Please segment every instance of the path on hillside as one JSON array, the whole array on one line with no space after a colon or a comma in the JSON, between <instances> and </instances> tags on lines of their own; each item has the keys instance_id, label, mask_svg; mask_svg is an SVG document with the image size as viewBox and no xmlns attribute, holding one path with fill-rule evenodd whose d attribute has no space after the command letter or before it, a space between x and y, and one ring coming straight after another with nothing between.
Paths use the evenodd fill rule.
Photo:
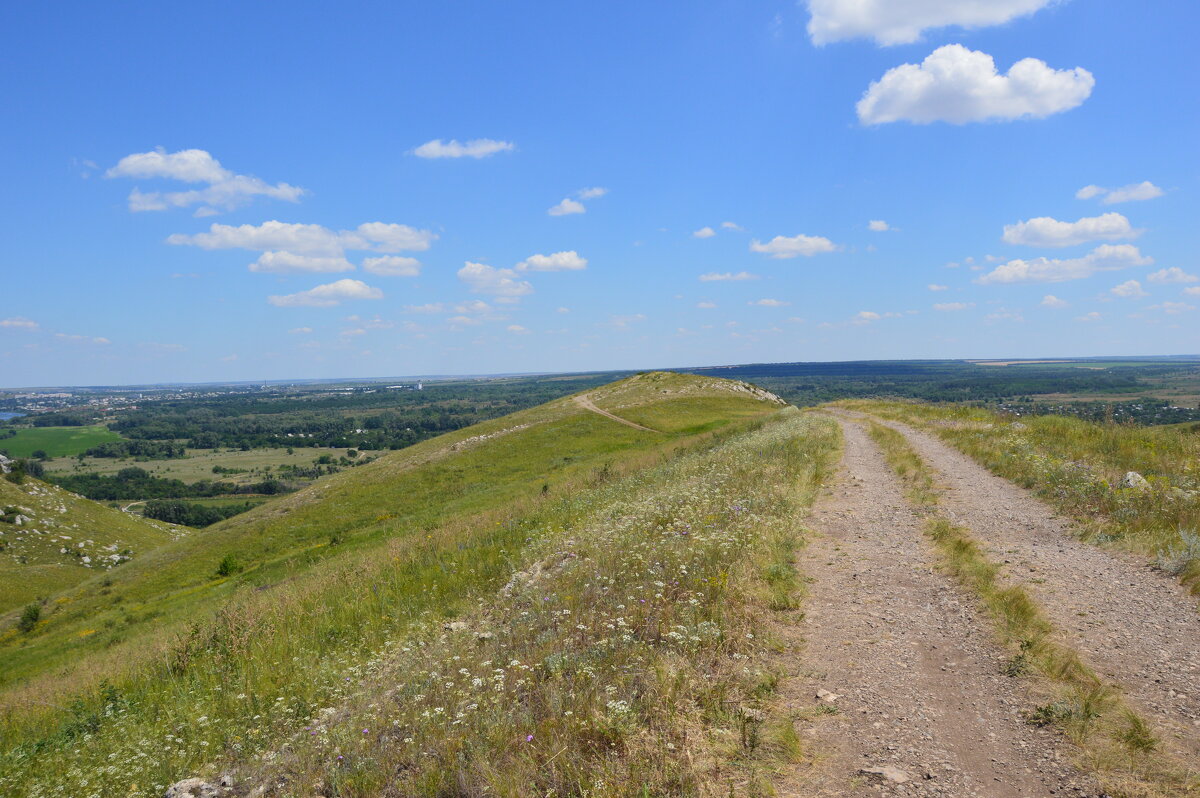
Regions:
<instances>
[{"instance_id":1,"label":"path on hillside","mask_svg":"<svg viewBox=\"0 0 1200 798\"><path fill-rule=\"evenodd\" d=\"M1200 603L1171 578L1150 569L1144 561L1080 541L1071 535L1069 523L1026 490L995 475L966 455L930 434L899 423L883 422L903 435L932 469L944 491L940 506L947 517L971 530L995 562L1006 563L1005 577L1023 583L1067 640L1104 679L1119 686L1135 706L1164 733L1164 747L1200 763Z\"/></svg>"},{"instance_id":2,"label":"path on hillside","mask_svg":"<svg viewBox=\"0 0 1200 798\"><path fill-rule=\"evenodd\" d=\"M580 407L627 426L640 430L650 432L660 432L658 431L641 425L613 414L598 407L594 404L588 394L583 394L574 397L574 402Z\"/></svg>"},{"instance_id":3,"label":"path on hillside","mask_svg":"<svg viewBox=\"0 0 1200 798\"><path fill-rule=\"evenodd\" d=\"M992 643L989 620L976 612L973 601L933 568L937 557L922 532L922 521L904 496L899 482L861 426L838 419L846 439L841 474L818 500L811 516L812 539L801 552L801 572L813 580L804 604L804 622L785 629L791 648L801 650L798 677L785 682L785 696L793 709L820 707L818 689L842 696L832 703L839 713L802 723L806 749L817 751L817 763L783 786L782 795L855 796L875 794L876 784L887 783L900 795L1008 798L1015 796L1098 796L1094 781L1068 764L1075 752L1058 733L1023 722L1020 712L1031 707L1019 680L1001 675L1006 653ZM909 780L900 785L863 770L896 767Z\"/></svg>"}]
</instances>

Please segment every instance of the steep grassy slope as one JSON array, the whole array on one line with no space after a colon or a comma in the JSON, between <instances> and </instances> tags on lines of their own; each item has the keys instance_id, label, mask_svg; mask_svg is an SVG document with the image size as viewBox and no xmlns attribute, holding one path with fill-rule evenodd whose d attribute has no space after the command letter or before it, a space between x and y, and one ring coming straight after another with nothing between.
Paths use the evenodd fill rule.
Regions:
<instances>
[{"instance_id":1,"label":"steep grassy slope","mask_svg":"<svg viewBox=\"0 0 1200 798\"><path fill-rule=\"evenodd\" d=\"M87 583L61 597L41 628L0 645L1 703L7 708L0 727L0 784L13 794L73 794L54 791L35 774L37 762L93 756L96 748L79 749L81 737L93 738L118 713L123 719L122 740L182 729L189 716L232 717L281 709L271 695L298 713L330 701L331 674L359 668L365 656L425 617L455 617L498 589L522 561L538 519L572 495L662 461L678 449L702 446L717 426L739 427L779 410L778 401L717 380L650 373L617 384L623 412L641 411L648 421L686 420L651 433L623 426L565 399L425 442L355 470L326 478L305 490L162 547L111 572L109 584ZM252 729L223 743L228 750L256 749L270 741ZM189 747L183 760L163 759L154 779L187 763L205 761L202 748ZM153 794L143 779L137 789L125 784L121 794ZM91 773L79 761L75 788Z\"/></svg>"},{"instance_id":2,"label":"steep grassy slope","mask_svg":"<svg viewBox=\"0 0 1200 798\"><path fill-rule=\"evenodd\" d=\"M0 629L0 640L11 635L12 612L28 602L47 597L108 572L119 564L139 557L149 551L186 534L188 529L145 519L105 507L54 486L27 478L21 486L0 479L0 525Z\"/></svg>"}]
</instances>

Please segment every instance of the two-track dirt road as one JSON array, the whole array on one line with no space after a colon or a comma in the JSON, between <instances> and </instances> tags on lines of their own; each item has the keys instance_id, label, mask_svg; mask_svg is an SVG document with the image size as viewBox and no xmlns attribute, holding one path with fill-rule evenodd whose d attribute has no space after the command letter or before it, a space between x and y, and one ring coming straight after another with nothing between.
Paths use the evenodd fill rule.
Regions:
<instances>
[{"instance_id":1,"label":"two-track dirt road","mask_svg":"<svg viewBox=\"0 0 1200 798\"><path fill-rule=\"evenodd\" d=\"M800 554L802 572L811 579L803 623L784 631L801 651L796 677L786 683L793 708L833 707L838 713L805 724L806 745L820 754L815 766L797 773L794 785L783 784L782 795L863 796L882 789L889 794L939 796L1099 796L1095 783L1070 764L1073 751L1057 732L1026 724L1020 712L1031 705L1019 680L1001 674L1007 654L993 643L987 618L980 617L970 598L934 569L936 555L922 533L920 519L879 450L859 425L841 421L846 445L841 474L819 500L810 521L814 536ZM819 690L842 696L831 703L814 698Z\"/></svg>"}]
</instances>

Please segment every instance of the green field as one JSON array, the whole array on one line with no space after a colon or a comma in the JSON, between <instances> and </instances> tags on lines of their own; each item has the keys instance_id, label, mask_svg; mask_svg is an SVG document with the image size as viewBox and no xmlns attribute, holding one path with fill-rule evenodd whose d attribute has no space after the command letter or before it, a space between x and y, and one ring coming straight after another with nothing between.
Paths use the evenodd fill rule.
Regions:
<instances>
[{"instance_id":1,"label":"green field","mask_svg":"<svg viewBox=\"0 0 1200 798\"><path fill-rule=\"evenodd\" d=\"M106 442L121 440L121 436L102 425L79 427L41 427L26 429L19 429L15 437L0 440L0 450L6 450L10 457L19 458L31 457L34 451L44 451L50 457L70 457L81 453L90 448Z\"/></svg>"},{"instance_id":2,"label":"green field","mask_svg":"<svg viewBox=\"0 0 1200 798\"><path fill-rule=\"evenodd\" d=\"M290 455L286 448L265 448L246 451L232 450L188 449L185 458L142 461L135 462L132 458L85 458L81 461L72 457L60 457L46 463L47 471L54 475L83 474L114 474L121 469L134 465L147 471L153 476L176 479L189 483L205 480L218 480L240 484L260 481L268 469L275 470L284 465L308 467L320 456L329 455L336 460L347 455L348 449L312 448L294 448ZM228 468L244 469L247 473L231 474L214 474L213 466ZM358 458L376 457L384 452L362 451Z\"/></svg>"}]
</instances>

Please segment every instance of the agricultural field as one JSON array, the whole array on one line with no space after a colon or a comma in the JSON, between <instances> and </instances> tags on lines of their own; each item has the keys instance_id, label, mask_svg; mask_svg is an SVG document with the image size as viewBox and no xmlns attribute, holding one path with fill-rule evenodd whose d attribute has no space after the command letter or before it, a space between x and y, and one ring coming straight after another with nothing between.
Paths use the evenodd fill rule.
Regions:
<instances>
[{"instance_id":1,"label":"agricultural field","mask_svg":"<svg viewBox=\"0 0 1200 798\"><path fill-rule=\"evenodd\" d=\"M300 448L289 451L285 448L264 448L245 451L235 450L187 449L184 457L160 460L132 460L127 458L65 457L53 459L44 464L50 476L87 473L114 474L124 468L135 465L158 477L177 479L190 483L202 480L219 480L241 484L259 481L266 475L280 472L285 465L300 468L311 467L316 459L323 455L336 460L349 457L350 449L324 449ZM354 459L377 457L382 451L358 451ZM226 469L225 473L212 471L214 467Z\"/></svg>"},{"instance_id":2,"label":"agricultural field","mask_svg":"<svg viewBox=\"0 0 1200 798\"><path fill-rule=\"evenodd\" d=\"M27 458L33 456L34 452L43 451L51 458L72 457L100 444L121 440L121 436L104 425L95 424L88 426L17 428L13 437L0 438L0 451L6 451L11 458Z\"/></svg>"}]
</instances>

